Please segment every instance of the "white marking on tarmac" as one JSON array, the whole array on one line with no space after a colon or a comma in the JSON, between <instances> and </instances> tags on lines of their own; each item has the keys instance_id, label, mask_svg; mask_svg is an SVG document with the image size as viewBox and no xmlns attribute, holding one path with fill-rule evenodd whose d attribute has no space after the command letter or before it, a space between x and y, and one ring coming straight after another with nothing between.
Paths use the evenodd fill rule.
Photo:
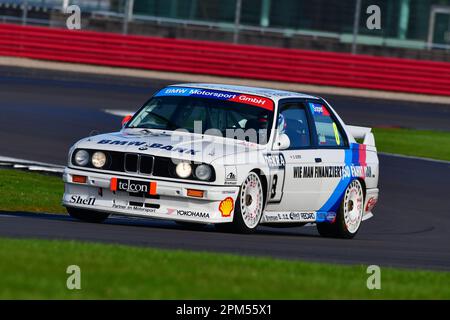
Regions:
<instances>
[{"instance_id":1,"label":"white marking on tarmac","mask_svg":"<svg viewBox=\"0 0 450 320\"><path fill-rule=\"evenodd\" d=\"M134 111L122 110L108 109L104 109L103 112L117 116L122 117L124 117L130 115L132 115L136 112Z\"/></svg>"},{"instance_id":2,"label":"white marking on tarmac","mask_svg":"<svg viewBox=\"0 0 450 320\"><path fill-rule=\"evenodd\" d=\"M434 159L430 158L414 156L411 156L399 154L390 153L382 152L378 152L378 154L382 155L409 159L426 161L438 163L449 164L450 166L450 161Z\"/></svg>"}]
</instances>

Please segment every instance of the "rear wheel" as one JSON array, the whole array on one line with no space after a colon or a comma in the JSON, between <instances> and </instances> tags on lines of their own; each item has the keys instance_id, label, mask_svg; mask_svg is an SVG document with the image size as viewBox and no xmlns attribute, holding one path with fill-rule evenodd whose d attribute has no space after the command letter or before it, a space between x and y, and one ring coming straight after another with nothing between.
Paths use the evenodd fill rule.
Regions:
<instances>
[{"instance_id":1,"label":"rear wheel","mask_svg":"<svg viewBox=\"0 0 450 320\"><path fill-rule=\"evenodd\" d=\"M221 231L228 231L240 233L253 233L260 221L262 216L264 205L264 201L263 186L260 177L254 172L250 172L250 173L245 180L240 189L239 195L236 201L233 222L224 224L217 224L216 228Z\"/></svg>"},{"instance_id":2,"label":"rear wheel","mask_svg":"<svg viewBox=\"0 0 450 320\"><path fill-rule=\"evenodd\" d=\"M317 227L319 234L325 237L335 237L351 239L356 235L360 227L362 221L364 197L363 192L363 188L359 180L353 180L345 191L340 207L339 211L334 222L332 223L318 223Z\"/></svg>"},{"instance_id":3,"label":"rear wheel","mask_svg":"<svg viewBox=\"0 0 450 320\"><path fill-rule=\"evenodd\" d=\"M108 218L110 214L106 213L89 210L73 208L67 208L67 210L70 216L74 218L85 222L94 223L100 223L107 219Z\"/></svg>"}]
</instances>

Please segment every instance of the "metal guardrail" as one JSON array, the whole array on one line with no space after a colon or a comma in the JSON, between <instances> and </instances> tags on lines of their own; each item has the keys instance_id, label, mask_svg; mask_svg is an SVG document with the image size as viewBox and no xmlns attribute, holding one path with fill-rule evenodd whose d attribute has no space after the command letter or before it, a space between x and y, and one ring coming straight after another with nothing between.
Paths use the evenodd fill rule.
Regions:
<instances>
[{"instance_id":1,"label":"metal guardrail","mask_svg":"<svg viewBox=\"0 0 450 320\"><path fill-rule=\"evenodd\" d=\"M202 41L171 39L141 36L123 35L110 33L0 24L0 55L87 64L201 74L320 85L381 90L450 96L450 63L412 60L407 59L375 57L345 53L337 53L241 45Z\"/></svg>"}]
</instances>

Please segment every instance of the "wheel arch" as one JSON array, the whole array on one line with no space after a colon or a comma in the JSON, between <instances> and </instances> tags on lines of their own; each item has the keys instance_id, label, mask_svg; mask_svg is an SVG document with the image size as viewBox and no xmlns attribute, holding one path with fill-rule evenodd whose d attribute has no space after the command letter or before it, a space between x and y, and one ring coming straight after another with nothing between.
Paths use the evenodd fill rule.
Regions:
<instances>
[{"instance_id":1,"label":"wheel arch","mask_svg":"<svg viewBox=\"0 0 450 320\"><path fill-rule=\"evenodd\" d=\"M363 189L363 201L365 201L366 197L366 189L367 189L366 185L365 180L361 178L357 178L356 180L358 180L360 182Z\"/></svg>"},{"instance_id":2,"label":"wheel arch","mask_svg":"<svg viewBox=\"0 0 450 320\"><path fill-rule=\"evenodd\" d=\"M263 172L261 169L256 168L249 171L256 173L260 179L262 184L263 190L264 202L263 200L264 206L263 211L265 207L267 202L268 196L268 183L266 174L264 173Z\"/></svg>"}]
</instances>

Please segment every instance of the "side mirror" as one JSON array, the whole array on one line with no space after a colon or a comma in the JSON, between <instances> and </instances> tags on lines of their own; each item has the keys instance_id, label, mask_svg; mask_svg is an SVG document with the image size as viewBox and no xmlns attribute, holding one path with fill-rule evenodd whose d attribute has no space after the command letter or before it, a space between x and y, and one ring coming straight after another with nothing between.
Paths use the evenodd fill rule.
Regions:
<instances>
[{"instance_id":1,"label":"side mirror","mask_svg":"<svg viewBox=\"0 0 450 320\"><path fill-rule=\"evenodd\" d=\"M290 146L290 141L289 136L283 133L278 135L277 135L275 139L273 149L278 150L285 150L289 148Z\"/></svg>"},{"instance_id":2,"label":"side mirror","mask_svg":"<svg viewBox=\"0 0 450 320\"><path fill-rule=\"evenodd\" d=\"M132 115L128 115L124 117L122 121L122 127L126 125L126 123L130 121L132 117Z\"/></svg>"}]
</instances>

